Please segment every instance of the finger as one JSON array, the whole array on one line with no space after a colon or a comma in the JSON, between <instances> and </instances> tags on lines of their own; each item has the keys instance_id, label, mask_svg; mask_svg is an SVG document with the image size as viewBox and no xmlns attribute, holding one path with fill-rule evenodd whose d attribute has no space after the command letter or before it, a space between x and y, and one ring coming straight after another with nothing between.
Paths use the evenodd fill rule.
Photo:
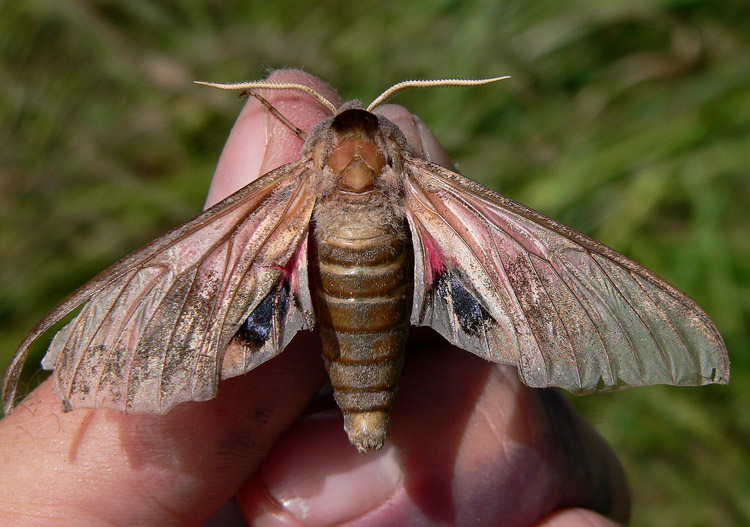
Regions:
<instances>
[{"instance_id":1,"label":"finger","mask_svg":"<svg viewBox=\"0 0 750 527\"><path fill-rule=\"evenodd\" d=\"M206 518L228 499L254 469L278 433L294 419L317 389L320 379L312 385L310 372L319 367L319 357L298 347L259 367L257 373L224 382L217 398L206 403L184 403L163 416L122 414L111 410L80 410L61 414L59 400L48 382L42 384L9 416L0 422L1 465L0 470L0 515L11 513L16 522L25 517L33 525L59 525L62 517L77 525L96 524L168 525L193 524L197 518Z\"/></svg>"},{"instance_id":2,"label":"finger","mask_svg":"<svg viewBox=\"0 0 750 527\"><path fill-rule=\"evenodd\" d=\"M70 518L74 524L193 524L207 517L234 494L234 490L254 471L279 433L301 412L324 378L317 342L307 332L294 341L282 355L246 375L222 383L217 398L206 403L184 403L163 416L122 414L111 410L79 410L61 414L59 398L53 393L51 381L45 382L0 423L0 513L20 523L24 518L34 525L60 525L60 518ZM261 120L252 100L235 126L217 172L216 199L241 177L252 179L265 166L280 162L288 155L289 143L275 140L275 124ZM262 153L263 161L250 168L238 165ZM298 78L297 82L307 82L307 75L296 72L279 74ZM290 97L289 104L308 105L302 98Z\"/></svg>"},{"instance_id":3,"label":"finger","mask_svg":"<svg viewBox=\"0 0 750 527\"><path fill-rule=\"evenodd\" d=\"M238 117L218 164L206 203L207 208L238 190L259 176L299 158L299 152L304 142L291 129L268 112L252 95ZM313 126L330 115L330 111L310 95L289 90L258 90L283 116L290 116L294 125L306 132L310 131ZM331 87L319 79L298 70L280 70L272 73L268 80L283 82L304 84L319 92L337 107L342 101Z\"/></svg>"},{"instance_id":4,"label":"finger","mask_svg":"<svg viewBox=\"0 0 750 527\"><path fill-rule=\"evenodd\" d=\"M586 509L574 508L557 511L547 516L534 525L534 527L616 527L623 524L616 522L609 518L593 511Z\"/></svg>"},{"instance_id":5,"label":"finger","mask_svg":"<svg viewBox=\"0 0 750 527\"><path fill-rule=\"evenodd\" d=\"M412 155L440 165L451 170L455 169L449 157L437 139L421 119L411 113L403 106L392 104L378 106L373 112L384 117L398 126L407 139Z\"/></svg>"},{"instance_id":6,"label":"finger","mask_svg":"<svg viewBox=\"0 0 750 527\"><path fill-rule=\"evenodd\" d=\"M360 526L371 525L532 525L559 508L583 507L623 522L627 518L628 496L622 471L605 443L578 418L554 392L529 389L519 384L515 369L498 367L446 344L416 352L410 348L393 412L390 436L381 452L361 456L349 445L342 431L340 414L333 412L313 415L300 420L281 437L256 476L239 493L239 502L246 519L256 525Z\"/></svg>"}]
</instances>

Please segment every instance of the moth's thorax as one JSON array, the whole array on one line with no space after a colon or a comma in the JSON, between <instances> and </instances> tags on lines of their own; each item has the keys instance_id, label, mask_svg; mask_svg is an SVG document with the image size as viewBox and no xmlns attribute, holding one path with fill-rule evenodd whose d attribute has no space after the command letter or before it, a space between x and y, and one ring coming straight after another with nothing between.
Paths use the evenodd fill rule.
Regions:
<instances>
[{"instance_id":1,"label":"moth's thorax","mask_svg":"<svg viewBox=\"0 0 750 527\"><path fill-rule=\"evenodd\" d=\"M320 123L310 132L303 150L303 158L312 159L316 172L327 176L322 194L327 194L334 188L342 192L356 194L367 194L379 186L388 194L397 193L400 182L394 176L400 174L403 168L403 158L410 153L406 138L398 127L386 118L363 110L357 101L349 101L340 113Z\"/></svg>"},{"instance_id":2,"label":"moth's thorax","mask_svg":"<svg viewBox=\"0 0 750 527\"><path fill-rule=\"evenodd\" d=\"M358 131L350 136L342 139L335 145L326 163L331 169L336 179L336 184L339 190L343 192L360 194L372 192L375 188L376 179L380 174L385 164L385 158L376 144L365 134Z\"/></svg>"}]
</instances>

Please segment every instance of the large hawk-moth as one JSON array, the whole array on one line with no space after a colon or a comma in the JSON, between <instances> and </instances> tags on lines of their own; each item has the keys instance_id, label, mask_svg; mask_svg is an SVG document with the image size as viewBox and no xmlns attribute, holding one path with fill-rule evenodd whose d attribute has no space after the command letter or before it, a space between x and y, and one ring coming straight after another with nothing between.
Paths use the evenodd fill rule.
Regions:
<instances>
[{"instance_id":1,"label":"large hawk-moth","mask_svg":"<svg viewBox=\"0 0 750 527\"><path fill-rule=\"evenodd\" d=\"M298 160L269 173L104 271L69 297L38 324L20 344L2 386L5 413L12 410L18 378L31 343L69 312L82 305L79 314L54 337L42 366L52 370L65 411L81 407L105 407L127 412L161 413L184 401L214 398L221 379L241 375L282 351L298 330L320 325L326 365L351 443L361 451L382 447L403 361L408 324L431 326L454 344L493 362L517 365L521 381L532 387L558 386L576 393L652 384L696 385L728 382L729 363L725 345L712 322L696 303L655 274L593 239L443 167L412 154L401 130L378 111L378 105L395 91L413 85L468 85L488 81L446 81L399 83L366 108L354 100L337 107L306 86L264 82L217 86L252 93L278 118L294 126L258 93L263 89L300 90L319 99L332 113L309 132ZM241 352L225 353L232 338L242 340Z\"/></svg>"}]
</instances>

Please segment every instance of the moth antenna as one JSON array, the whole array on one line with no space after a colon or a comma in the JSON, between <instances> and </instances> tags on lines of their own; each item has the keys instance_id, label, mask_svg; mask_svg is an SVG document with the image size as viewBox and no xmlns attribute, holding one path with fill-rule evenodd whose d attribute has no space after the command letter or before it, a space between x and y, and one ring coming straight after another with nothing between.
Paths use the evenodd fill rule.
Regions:
<instances>
[{"instance_id":1,"label":"moth antenna","mask_svg":"<svg viewBox=\"0 0 750 527\"><path fill-rule=\"evenodd\" d=\"M447 79L425 80L409 80L400 82L394 85L385 91L380 95L367 107L367 111L370 111L384 102L398 92L408 88L443 87L468 86L478 86L496 82L510 78L510 76L501 76L501 77L482 79Z\"/></svg>"},{"instance_id":2,"label":"moth antenna","mask_svg":"<svg viewBox=\"0 0 750 527\"><path fill-rule=\"evenodd\" d=\"M298 90L314 98L327 108L333 113L337 111L336 107L321 94L310 87L301 84L276 82L270 81L254 81L235 83L218 83L199 81L194 81L195 84L226 90L235 91L235 90L248 91L258 89L296 90Z\"/></svg>"}]
</instances>

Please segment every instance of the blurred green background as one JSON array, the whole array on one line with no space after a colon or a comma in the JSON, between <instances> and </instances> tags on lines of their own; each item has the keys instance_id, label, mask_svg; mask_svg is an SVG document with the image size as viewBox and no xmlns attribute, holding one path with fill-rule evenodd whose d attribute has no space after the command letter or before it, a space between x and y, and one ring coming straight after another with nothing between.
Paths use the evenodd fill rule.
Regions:
<instances>
[{"instance_id":1,"label":"blurred green background","mask_svg":"<svg viewBox=\"0 0 750 527\"><path fill-rule=\"evenodd\" d=\"M422 117L440 139L464 174L597 238L664 276L699 302L715 321L726 341L732 362L732 385L701 388L650 387L572 399L617 450L632 480L634 526L749 525L750 521L750 398L748 386L750 307L750 15L746 2L673 0L557 1L425 1L403 6L381 2L239 2L129 0L109 1L28 0L0 5L0 371L29 327L65 296L118 258L199 212L224 141L241 104L235 96L194 86L192 80L236 81L261 78L273 67L298 67L326 79L346 98L370 100L393 83L410 78L514 76L502 84L480 88L422 90L401 95L396 99Z\"/></svg>"}]
</instances>

